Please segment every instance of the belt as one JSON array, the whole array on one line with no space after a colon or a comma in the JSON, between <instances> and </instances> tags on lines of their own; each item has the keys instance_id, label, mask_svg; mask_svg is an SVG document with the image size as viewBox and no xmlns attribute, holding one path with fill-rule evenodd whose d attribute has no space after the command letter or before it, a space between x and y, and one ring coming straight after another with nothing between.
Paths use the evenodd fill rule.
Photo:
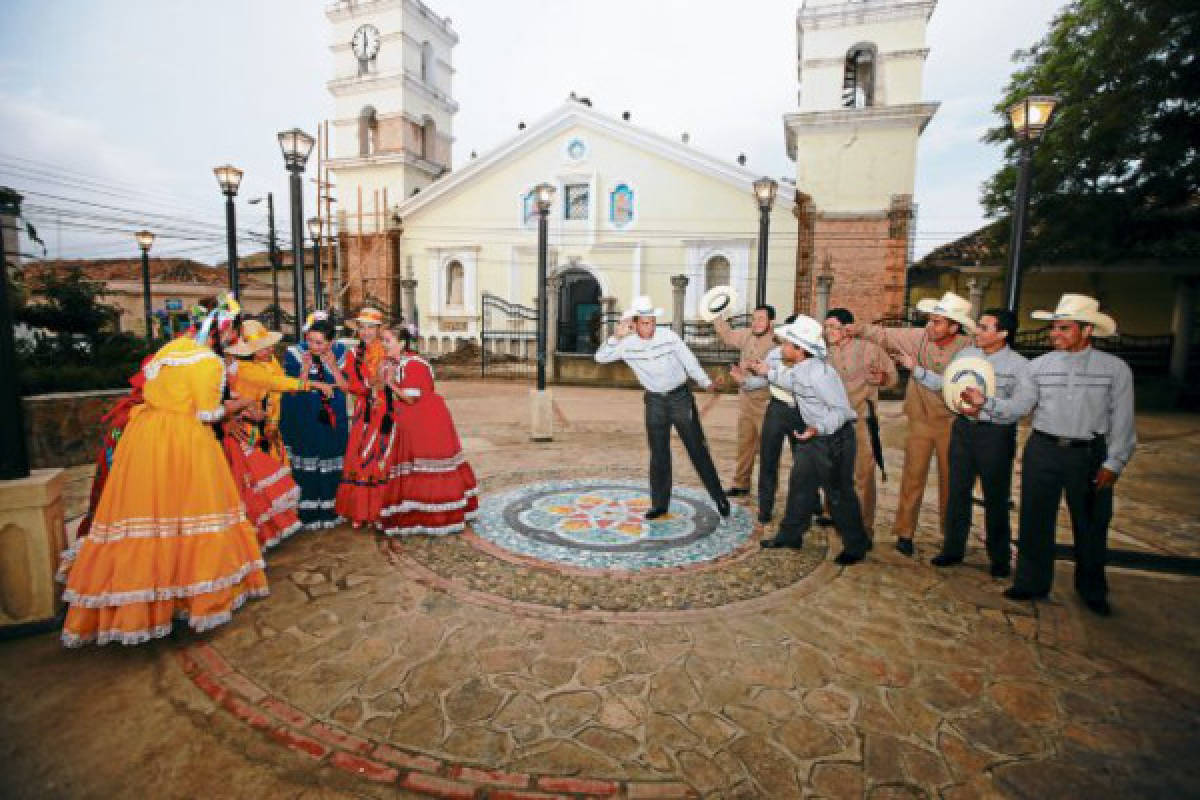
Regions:
<instances>
[{"instance_id":1,"label":"belt","mask_svg":"<svg viewBox=\"0 0 1200 800\"><path fill-rule=\"evenodd\" d=\"M1015 423L999 423L992 420L985 420L969 417L965 415L959 415L960 420L968 424L978 426L988 426L1010 428L1015 427Z\"/></svg>"},{"instance_id":2,"label":"belt","mask_svg":"<svg viewBox=\"0 0 1200 800\"><path fill-rule=\"evenodd\" d=\"M657 392L646 390L646 394L661 397L674 396L688 392L688 386L685 380L685 382L674 388L663 392Z\"/></svg>"},{"instance_id":3,"label":"belt","mask_svg":"<svg viewBox=\"0 0 1200 800\"><path fill-rule=\"evenodd\" d=\"M1067 448L1076 448L1091 447L1100 436L1095 436L1087 439L1055 436L1038 430L1034 430L1032 435L1040 438L1060 447Z\"/></svg>"}]
</instances>

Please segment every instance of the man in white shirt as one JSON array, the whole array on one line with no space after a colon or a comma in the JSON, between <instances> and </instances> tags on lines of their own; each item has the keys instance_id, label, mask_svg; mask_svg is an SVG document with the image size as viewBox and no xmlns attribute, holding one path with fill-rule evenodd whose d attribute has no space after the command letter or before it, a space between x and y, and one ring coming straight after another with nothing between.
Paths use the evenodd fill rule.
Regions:
<instances>
[{"instance_id":1,"label":"man in white shirt","mask_svg":"<svg viewBox=\"0 0 1200 800\"><path fill-rule=\"evenodd\" d=\"M722 517L728 517L731 510L707 446L696 405L687 381L689 377L704 389L715 391L715 386L693 354L671 329L657 327L656 320L664 311L655 307L648 296L640 296L626 313L614 333L597 351L594 357L599 364L625 360L645 390L645 422L650 450L650 468L651 508L644 516L650 521L668 513L672 486L672 468L670 448L670 429L675 427L696 471Z\"/></svg>"}]
</instances>

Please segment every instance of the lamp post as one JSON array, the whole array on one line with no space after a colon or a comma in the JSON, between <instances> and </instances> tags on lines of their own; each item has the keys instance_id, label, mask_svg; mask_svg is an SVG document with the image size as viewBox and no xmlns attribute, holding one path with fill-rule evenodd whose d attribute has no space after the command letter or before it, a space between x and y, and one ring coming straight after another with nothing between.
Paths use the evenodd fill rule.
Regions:
<instances>
[{"instance_id":1,"label":"lamp post","mask_svg":"<svg viewBox=\"0 0 1200 800\"><path fill-rule=\"evenodd\" d=\"M1021 252L1024 240L1032 166L1032 156L1038 140L1049 123L1059 99L1053 96L1034 95L1019 100L1007 110L1014 135L1019 144L1019 171L1013 207L1009 248L1009 261L1005 284L1005 294L1008 309L1014 313L1018 312L1021 274Z\"/></svg>"},{"instance_id":2,"label":"lamp post","mask_svg":"<svg viewBox=\"0 0 1200 800\"><path fill-rule=\"evenodd\" d=\"M286 167L290 175L291 231L293 250L293 284L295 311L295 334L297 342L301 341L306 307L303 275L304 235L302 188L301 176L315 141L313 137L298 128L294 128L277 134Z\"/></svg>"},{"instance_id":3,"label":"lamp post","mask_svg":"<svg viewBox=\"0 0 1200 800\"><path fill-rule=\"evenodd\" d=\"M279 295L278 272L279 261L276 237L273 198L273 193L268 192L266 196L268 215L268 256L271 269L273 316L273 330L280 331L282 324ZM262 197L256 197L247 202L251 204L261 203Z\"/></svg>"},{"instance_id":4,"label":"lamp post","mask_svg":"<svg viewBox=\"0 0 1200 800\"><path fill-rule=\"evenodd\" d=\"M135 238L141 251L142 275L145 324L145 336L148 341L153 339L153 321L150 276L148 253L153 243L155 236L151 231L142 230L135 233Z\"/></svg>"},{"instance_id":5,"label":"lamp post","mask_svg":"<svg viewBox=\"0 0 1200 800\"><path fill-rule=\"evenodd\" d=\"M221 190L226 198L227 251L229 278L230 286L235 298L240 301L240 285L239 287L234 198L237 194L244 171L230 165L224 165L214 168L214 172Z\"/></svg>"},{"instance_id":6,"label":"lamp post","mask_svg":"<svg viewBox=\"0 0 1200 800\"><path fill-rule=\"evenodd\" d=\"M322 282L320 253L322 226L322 219L317 216L307 219L307 226L310 238L312 242L314 295L314 309L323 309L322 292Z\"/></svg>"},{"instance_id":7,"label":"lamp post","mask_svg":"<svg viewBox=\"0 0 1200 800\"><path fill-rule=\"evenodd\" d=\"M769 228L769 215L777 193L778 185L776 181L764 176L754 182L753 189L760 211L759 230L756 299L756 305L760 306L766 303L767 260L767 255Z\"/></svg>"},{"instance_id":8,"label":"lamp post","mask_svg":"<svg viewBox=\"0 0 1200 800\"><path fill-rule=\"evenodd\" d=\"M556 189L548 183L542 183L534 188L536 205L538 213L538 275L537 366L537 391L545 391L547 296L546 288L547 276L548 213L552 205Z\"/></svg>"},{"instance_id":9,"label":"lamp post","mask_svg":"<svg viewBox=\"0 0 1200 800\"><path fill-rule=\"evenodd\" d=\"M0 373L7 377L0 385L0 481L16 480L30 477L30 468L24 426L24 413L18 383L15 377L17 373L9 275L10 264L14 267L19 264L19 220L23 195L7 187L0 187Z\"/></svg>"}]
</instances>

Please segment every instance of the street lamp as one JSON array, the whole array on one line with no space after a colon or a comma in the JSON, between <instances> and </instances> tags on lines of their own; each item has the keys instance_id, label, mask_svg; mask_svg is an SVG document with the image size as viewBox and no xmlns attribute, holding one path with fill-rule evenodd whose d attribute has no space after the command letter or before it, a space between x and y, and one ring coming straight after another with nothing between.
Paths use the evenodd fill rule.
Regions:
<instances>
[{"instance_id":1,"label":"street lamp","mask_svg":"<svg viewBox=\"0 0 1200 800\"><path fill-rule=\"evenodd\" d=\"M1005 293L1008 309L1014 313L1018 311L1020 289L1021 255L1024 239L1032 165L1032 156L1037 142L1050 122L1059 98L1052 96L1033 95L1024 98L1013 104L1007 111L1015 138L1019 147L1019 171L1013 207L1009 249L1009 262L1005 284Z\"/></svg>"},{"instance_id":2,"label":"street lamp","mask_svg":"<svg viewBox=\"0 0 1200 800\"><path fill-rule=\"evenodd\" d=\"M142 230L135 233L135 238L141 251L142 274L144 302L145 328L145 336L148 341L153 339L153 323L150 276L148 253L153 243L155 236L151 231Z\"/></svg>"},{"instance_id":3,"label":"street lamp","mask_svg":"<svg viewBox=\"0 0 1200 800\"><path fill-rule=\"evenodd\" d=\"M756 306L760 306L766 304L767 254L769 227L769 215L775 199L778 187L778 183L774 180L764 176L753 183L753 190L760 209L757 275Z\"/></svg>"},{"instance_id":4,"label":"street lamp","mask_svg":"<svg viewBox=\"0 0 1200 800\"><path fill-rule=\"evenodd\" d=\"M236 241L236 233L234 199L238 191L243 174L242 170L230 165L224 165L214 168L214 172L221 190L226 198L227 251L229 278L230 286L235 298L240 300L240 289L238 277L238 267Z\"/></svg>"},{"instance_id":5,"label":"street lamp","mask_svg":"<svg viewBox=\"0 0 1200 800\"><path fill-rule=\"evenodd\" d=\"M273 193L268 192L266 196L268 223L268 257L271 268L272 288L273 320L273 329L279 331L282 326L278 279L278 268L279 262L276 238L273 197ZM262 197L249 199L248 203L254 205L262 201Z\"/></svg>"},{"instance_id":6,"label":"street lamp","mask_svg":"<svg viewBox=\"0 0 1200 800\"><path fill-rule=\"evenodd\" d=\"M8 377L0 384L0 481L24 479L31 475L24 426L24 412L18 384L14 333L9 278L9 266L16 267L20 262L19 232L24 226L18 227L23 196L9 187L0 186L0 373Z\"/></svg>"},{"instance_id":7,"label":"street lamp","mask_svg":"<svg viewBox=\"0 0 1200 800\"><path fill-rule=\"evenodd\" d=\"M322 219L318 216L307 219L307 226L313 248L314 296L314 309L323 309L322 296L322 285L320 251L322 227Z\"/></svg>"},{"instance_id":8,"label":"street lamp","mask_svg":"<svg viewBox=\"0 0 1200 800\"><path fill-rule=\"evenodd\" d=\"M537 334L537 390L541 392L545 390L547 298L546 292L547 276L547 259L548 213L553 203L556 190L552 184L542 183L534 188L536 206L538 214L538 307Z\"/></svg>"},{"instance_id":9,"label":"street lamp","mask_svg":"<svg viewBox=\"0 0 1200 800\"><path fill-rule=\"evenodd\" d=\"M295 311L295 334L297 343L302 340L306 305L303 275L304 235L302 189L301 176L315 141L313 137L298 128L294 128L277 134L286 167L290 174L291 229L294 266L293 284Z\"/></svg>"}]
</instances>

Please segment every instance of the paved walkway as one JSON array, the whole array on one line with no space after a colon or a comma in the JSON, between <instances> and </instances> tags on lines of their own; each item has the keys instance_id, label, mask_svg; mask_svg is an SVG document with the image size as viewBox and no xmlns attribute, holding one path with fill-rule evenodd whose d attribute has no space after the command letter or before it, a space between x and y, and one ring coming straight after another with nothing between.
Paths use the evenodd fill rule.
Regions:
<instances>
[{"instance_id":1,"label":"paved walkway","mask_svg":"<svg viewBox=\"0 0 1200 800\"><path fill-rule=\"evenodd\" d=\"M883 424L893 481L883 487L877 547L864 565L839 570L823 533L813 534L802 552L737 551L716 562L638 575L596 573L523 561L473 536L387 541L347 529L294 538L269 555L272 597L243 609L233 623L203 638L185 634L141 648L64 651L51 635L0 644L1 795L18 797L112 797L137 786L163 797L270 797L657 798L1194 796L1200 774L1200 649L1197 580L1113 570L1113 619L1088 616L1071 594L1071 566L1062 564L1050 602L1013 604L1000 597L1005 584L986 577L986 557L976 542L965 567L941 571L893 553L888 534L899 470L904 418L888 405ZM555 389L567 427L548 445L527 443L527 386L448 381L443 386L487 495L539 481L645 476L645 448L637 392ZM1200 508L1194 487L1200 417L1164 415L1138 418L1143 445L1119 487L1114 531L1124 547L1200 556ZM705 420L721 474L732 471L735 402L723 397ZM923 558L937 550L932 486L917 539ZM677 481L694 487L698 481L677 449Z\"/></svg>"}]
</instances>

